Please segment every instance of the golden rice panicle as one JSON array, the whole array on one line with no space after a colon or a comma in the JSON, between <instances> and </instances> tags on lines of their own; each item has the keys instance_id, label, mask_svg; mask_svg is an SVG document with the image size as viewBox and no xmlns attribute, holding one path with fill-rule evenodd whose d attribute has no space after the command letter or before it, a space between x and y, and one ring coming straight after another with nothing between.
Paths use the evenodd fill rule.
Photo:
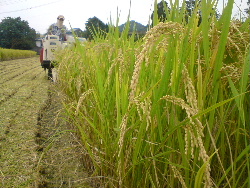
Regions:
<instances>
[{"instance_id":1,"label":"golden rice panicle","mask_svg":"<svg viewBox=\"0 0 250 188\"><path fill-rule=\"evenodd\" d=\"M202 124L198 119L192 120L191 117L198 113L199 109L198 108L197 96L194 85L193 84L188 72L187 68L184 66L182 73L183 75L183 82L184 80L186 98L187 102L186 103L183 99L172 96L167 95L163 97L162 98L174 104L183 107L181 108L186 110L187 115L190 120L190 125L188 125L184 128L185 130L185 152L187 155L189 148L190 144L188 143L191 143L191 155L193 159L194 157L194 147L198 147L200 151L198 157L202 159L204 163L208 163L205 172L204 177L205 187L212 187L210 171L211 171L210 165L208 162L209 158L206 151L203 143L202 138L204 136L203 132L203 128Z\"/></svg>"},{"instance_id":2,"label":"golden rice panicle","mask_svg":"<svg viewBox=\"0 0 250 188\"><path fill-rule=\"evenodd\" d=\"M133 101L136 106L137 112L139 116L141 122L143 119L142 113L141 110L140 106L141 108L141 103L138 95L137 97L135 97Z\"/></svg>"},{"instance_id":3,"label":"golden rice panicle","mask_svg":"<svg viewBox=\"0 0 250 188\"><path fill-rule=\"evenodd\" d=\"M120 126L120 130L121 130L120 132L118 144L120 149L118 155L120 158L122 150L124 142L124 139L126 131L127 123L128 119L128 115L126 114L125 114L122 119Z\"/></svg>"},{"instance_id":4,"label":"golden rice panicle","mask_svg":"<svg viewBox=\"0 0 250 188\"><path fill-rule=\"evenodd\" d=\"M189 118L192 113L193 113L191 108L190 107L183 99L175 97L176 96L165 95L167 96L164 96L160 99L165 99L165 100L170 102L181 107L183 108L181 109L185 109L188 116Z\"/></svg>"},{"instance_id":5,"label":"golden rice panicle","mask_svg":"<svg viewBox=\"0 0 250 188\"><path fill-rule=\"evenodd\" d=\"M80 107L82 104L84 100L87 96L93 92L93 89L90 89L85 92L83 93L82 94L79 99L77 105L75 112L75 115L78 115Z\"/></svg>"},{"instance_id":6,"label":"golden rice panicle","mask_svg":"<svg viewBox=\"0 0 250 188\"><path fill-rule=\"evenodd\" d=\"M188 149L190 140L191 144L192 147L196 146L199 150L199 158L201 158L205 164L206 163L208 164L207 165L204 176L205 185L207 186L204 186L208 188L212 187L211 178L210 172L211 170L209 162L209 156L208 156L203 143L202 138L203 137L204 137L203 131L203 127L201 123L198 119L192 120L191 116L192 116L198 113L198 110L193 108L184 101L183 99L172 96L167 95L163 97L161 98L164 99L174 104L183 107L181 108L186 110L187 115L190 120L190 125L188 125L184 128L185 130L185 142L186 140L185 147L185 152L187 155L189 148ZM191 149L191 155L193 159L194 157L194 151L195 150ZM188 100L193 101L191 98L192 96L186 97L190 99ZM191 91L192 95L194 95L193 94Z\"/></svg>"},{"instance_id":7,"label":"golden rice panicle","mask_svg":"<svg viewBox=\"0 0 250 188\"><path fill-rule=\"evenodd\" d=\"M108 71L107 82L106 80L106 85L109 85L110 83L110 79L111 81L110 77L111 78L113 71L115 67L118 63L118 61L114 61L111 65Z\"/></svg>"},{"instance_id":8,"label":"golden rice panicle","mask_svg":"<svg viewBox=\"0 0 250 188\"><path fill-rule=\"evenodd\" d=\"M200 151L199 153L199 157L203 160L204 163L207 163L207 165L204 177L205 185L205 187L212 187L210 172L211 170L209 162L209 156L208 156L203 143L202 138L204 136L202 123L197 118L193 120L190 117L190 120L192 127L191 129L188 129L191 134L191 142L193 142L197 143ZM187 101L189 104L191 109L192 109L191 114L192 116L198 113L199 109L198 108L197 95L195 89L195 88L190 77L187 69L185 65L182 72L183 76L183 79L185 87L185 92ZM186 151L189 148L185 148Z\"/></svg>"},{"instance_id":9,"label":"golden rice panicle","mask_svg":"<svg viewBox=\"0 0 250 188\"><path fill-rule=\"evenodd\" d=\"M189 150L190 150L191 158L194 159L194 148L197 147L198 147L197 140L192 138L196 138L195 137L193 130L191 129L191 125L187 124L189 125L186 125L186 127L184 127L185 133L185 154L187 155L189 154Z\"/></svg>"},{"instance_id":10,"label":"golden rice panicle","mask_svg":"<svg viewBox=\"0 0 250 188\"><path fill-rule=\"evenodd\" d=\"M128 118L128 116L129 115L125 114L122 119L120 127L121 132L120 130L120 132L118 144L119 146L118 158L121 158L121 155L123 151L124 141L126 130ZM123 183L122 166L123 165L121 160L122 159L118 160L117 172L119 177L119 187L122 187Z\"/></svg>"},{"instance_id":11,"label":"golden rice panicle","mask_svg":"<svg viewBox=\"0 0 250 188\"><path fill-rule=\"evenodd\" d=\"M143 92L137 97L135 97L134 101L136 105L137 109L137 112L140 118L140 121L144 120L143 119L143 114L146 119L147 125L146 130L148 130L148 128L151 123L152 122L150 112L151 114L151 107L152 103L150 97L146 97L143 102L142 100L141 102L142 95L143 97L144 92ZM141 111L142 109L142 113Z\"/></svg>"},{"instance_id":12,"label":"golden rice panicle","mask_svg":"<svg viewBox=\"0 0 250 188\"><path fill-rule=\"evenodd\" d=\"M195 88L189 75L186 66L183 67L182 75L183 73L183 78L185 79L183 79L185 86L185 92L187 101L193 110L195 114L198 112L198 108L197 95L195 89Z\"/></svg>"},{"instance_id":13,"label":"golden rice panicle","mask_svg":"<svg viewBox=\"0 0 250 188\"><path fill-rule=\"evenodd\" d=\"M183 26L181 24L174 22L170 22L164 23L160 22L160 23L148 31L143 39L144 42L142 48L141 52L137 56L131 81L130 88L131 89L130 96L129 98L131 102L134 100L137 86L139 77L140 76L141 66L144 61L146 62L146 67L149 62L149 57L152 48L159 39L163 36L164 40L164 45L162 44L158 47L163 46L167 46L167 41L169 40L165 39L171 37L169 36L175 37L179 36L184 30Z\"/></svg>"},{"instance_id":14,"label":"golden rice panicle","mask_svg":"<svg viewBox=\"0 0 250 188\"><path fill-rule=\"evenodd\" d=\"M242 69L242 65L244 64L246 53L248 52L247 49L249 50L249 41L250 39L249 30L245 31L242 31L242 23L239 21L235 20L230 23L229 33L227 37L226 51L224 59L225 63L226 62L223 66L220 71L222 73L222 77L221 78L224 84L228 86L228 78L229 78L235 83L239 82L240 79L243 71Z\"/></svg>"},{"instance_id":15,"label":"golden rice panicle","mask_svg":"<svg viewBox=\"0 0 250 188\"><path fill-rule=\"evenodd\" d=\"M241 61L245 59L241 57L245 56L244 55L246 50L249 45L250 38L249 31L241 31L240 28L242 25L242 23L240 21L236 20L230 23L229 33L227 38L227 42L226 49L230 57L234 59L236 57L238 61Z\"/></svg>"},{"instance_id":16,"label":"golden rice panicle","mask_svg":"<svg viewBox=\"0 0 250 188\"><path fill-rule=\"evenodd\" d=\"M130 86L131 91L129 95L130 102L134 102L133 101L135 97L136 90L139 78L141 67L141 65L145 57L143 53L140 53L138 57L137 56L137 61L135 62L134 69L131 81Z\"/></svg>"},{"instance_id":17,"label":"golden rice panicle","mask_svg":"<svg viewBox=\"0 0 250 188\"><path fill-rule=\"evenodd\" d=\"M180 182L182 186L182 188L187 188L187 187L183 178L181 174L177 168L175 166L171 165L170 166L174 174L174 177L178 179Z\"/></svg>"},{"instance_id":18,"label":"golden rice panicle","mask_svg":"<svg viewBox=\"0 0 250 188\"><path fill-rule=\"evenodd\" d=\"M124 73L126 69L127 71L125 64L125 59L122 49L119 49L118 55L118 59L117 60L119 63L119 76L120 88L123 82L123 78L122 80L123 76Z\"/></svg>"}]
</instances>

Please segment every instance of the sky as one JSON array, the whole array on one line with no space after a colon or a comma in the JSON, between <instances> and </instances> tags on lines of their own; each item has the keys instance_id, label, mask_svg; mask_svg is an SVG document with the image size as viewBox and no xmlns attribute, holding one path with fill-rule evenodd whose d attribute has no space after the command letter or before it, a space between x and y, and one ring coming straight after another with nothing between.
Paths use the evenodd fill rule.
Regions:
<instances>
[{"instance_id":1,"label":"sky","mask_svg":"<svg viewBox=\"0 0 250 188\"><path fill-rule=\"evenodd\" d=\"M64 24L68 29L73 28L79 28L85 31L85 24L89 18L91 18L95 16L101 20L105 23L110 23L110 17L113 23L115 22L117 17L117 11L119 14L119 25L125 23L129 14L129 8L130 10L130 20L134 20L144 25L147 25L149 21L149 18L153 10L154 0L131 0L131 10L130 7L130 0L0 0L0 21L7 17L13 17L11 18L21 17L21 19L27 21L30 27L35 29L38 33L44 34L51 24L56 23L58 15L63 15L65 18ZM235 0L235 5L233 11L233 16L236 17L247 7L247 0ZM223 6L223 1L225 5L228 0L219 0L218 7L219 12L221 11ZM159 2L162 0L156 0ZM168 2L170 0L165 0Z\"/></svg>"}]
</instances>

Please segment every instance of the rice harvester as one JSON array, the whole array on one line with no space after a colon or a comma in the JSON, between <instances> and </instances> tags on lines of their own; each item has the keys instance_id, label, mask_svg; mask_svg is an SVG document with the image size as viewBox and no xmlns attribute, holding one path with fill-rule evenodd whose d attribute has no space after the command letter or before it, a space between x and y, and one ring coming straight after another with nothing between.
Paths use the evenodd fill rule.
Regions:
<instances>
[{"instance_id":1,"label":"rice harvester","mask_svg":"<svg viewBox=\"0 0 250 188\"><path fill-rule=\"evenodd\" d=\"M45 36L42 41L42 48L40 52L40 60L42 68L46 71L47 68L48 70L48 79L52 79L53 78L52 73L52 68L54 68L53 62L55 61L55 52L59 49L64 47L64 44L66 40L66 38L65 34L62 33L63 24L64 20L64 16L63 15L59 15L57 18L57 22L56 24L52 24L52 28L51 29Z\"/></svg>"}]
</instances>

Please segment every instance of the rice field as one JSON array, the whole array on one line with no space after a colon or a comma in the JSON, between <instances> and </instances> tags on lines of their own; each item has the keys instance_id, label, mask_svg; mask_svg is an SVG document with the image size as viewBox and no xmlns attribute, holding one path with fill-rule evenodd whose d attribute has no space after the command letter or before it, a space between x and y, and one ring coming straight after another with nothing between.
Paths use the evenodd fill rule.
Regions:
<instances>
[{"instance_id":1,"label":"rice field","mask_svg":"<svg viewBox=\"0 0 250 188\"><path fill-rule=\"evenodd\" d=\"M8 49L0 48L0 61L12 60L17 59L24 58L28 58L36 56L36 52L35 51L27 50L22 50L12 49Z\"/></svg>"},{"instance_id":2,"label":"rice field","mask_svg":"<svg viewBox=\"0 0 250 188\"><path fill-rule=\"evenodd\" d=\"M187 23L183 21L185 17L185 4L179 9L179 1L172 2L170 12L166 11L168 20L163 23L154 18L154 26L150 29L142 40L134 41L136 33L128 38L128 27L120 34L117 25L110 23L109 33L105 35L99 32L94 41L88 42L83 46L79 44L74 48L64 50L62 54L58 56L58 83L65 96L64 105L70 122L76 126L85 149L85 164L92 176L104 187L118 187L131 188L138 187L208 188L213 187L228 188L250 187L250 156L249 81L250 58L249 53L249 18L242 22L230 19L234 0L229 0L220 18L216 20L215 11L216 1L209 0L199 3ZM198 26L197 11L202 10L202 23Z\"/></svg>"}]
</instances>

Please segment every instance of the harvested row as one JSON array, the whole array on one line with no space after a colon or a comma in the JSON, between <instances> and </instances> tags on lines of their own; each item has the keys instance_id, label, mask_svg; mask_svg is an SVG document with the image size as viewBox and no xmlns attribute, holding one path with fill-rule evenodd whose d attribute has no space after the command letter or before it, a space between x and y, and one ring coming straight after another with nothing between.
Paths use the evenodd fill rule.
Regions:
<instances>
[{"instance_id":1,"label":"harvested row","mask_svg":"<svg viewBox=\"0 0 250 188\"><path fill-rule=\"evenodd\" d=\"M1 146L0 144L1 151L0 164L1 168L0 187L24 187L35 186L38 175L36 168L38 157L36 150L37 146L34 139L34 135L38 113L41 106L47 99L47 91L49 83L46 79L39 64L38 58L31 58L27 59L7 61L1 62L1 67L3 67L11 72L11 74L1 74L2 81L0 88L0 134ZM19 65L19 69L15 68Z\"/></svg>"},{"instance_id":2,"label":"harvested row","mask_svg":"<svg viewBox=\"0 0 250 188\"><path fill-rule=\"evenodd\" d=\"M27 77L27 79L32 79L32 75L39 74L40 74L44 71L43 70L40 65L40 63L36 61L32 61L31 59L33 59L34 60L38 58L32 58L28 59L22 59L7 61L0 62L0 66L3 67L0 73L2 77L0 84L2 84L10 80L13 80L14 78L19 79L22 77ZM9 66L6 66L7 65Z\"/></svg>"},{"instance_id":3,"label":"harvested row","mask_svg":"<svg viewBox=\"0 0 250 188\"><path fill-rule=\"evenodd\" d=\"M84 170L83 156L80 148L82 147L70 125L63 118L60 101L56 89L55 84L47 80L47 76L44 72L39 63L39 58L32 58L15 60L0 62L1 71L0 72L1 79L0 90L0 183L0 187L9 188L15 187L22 188L32 187L49 188L59 187L62 185L68 186L88 187L88 179Z\"/></svg>"}]
</instances>

